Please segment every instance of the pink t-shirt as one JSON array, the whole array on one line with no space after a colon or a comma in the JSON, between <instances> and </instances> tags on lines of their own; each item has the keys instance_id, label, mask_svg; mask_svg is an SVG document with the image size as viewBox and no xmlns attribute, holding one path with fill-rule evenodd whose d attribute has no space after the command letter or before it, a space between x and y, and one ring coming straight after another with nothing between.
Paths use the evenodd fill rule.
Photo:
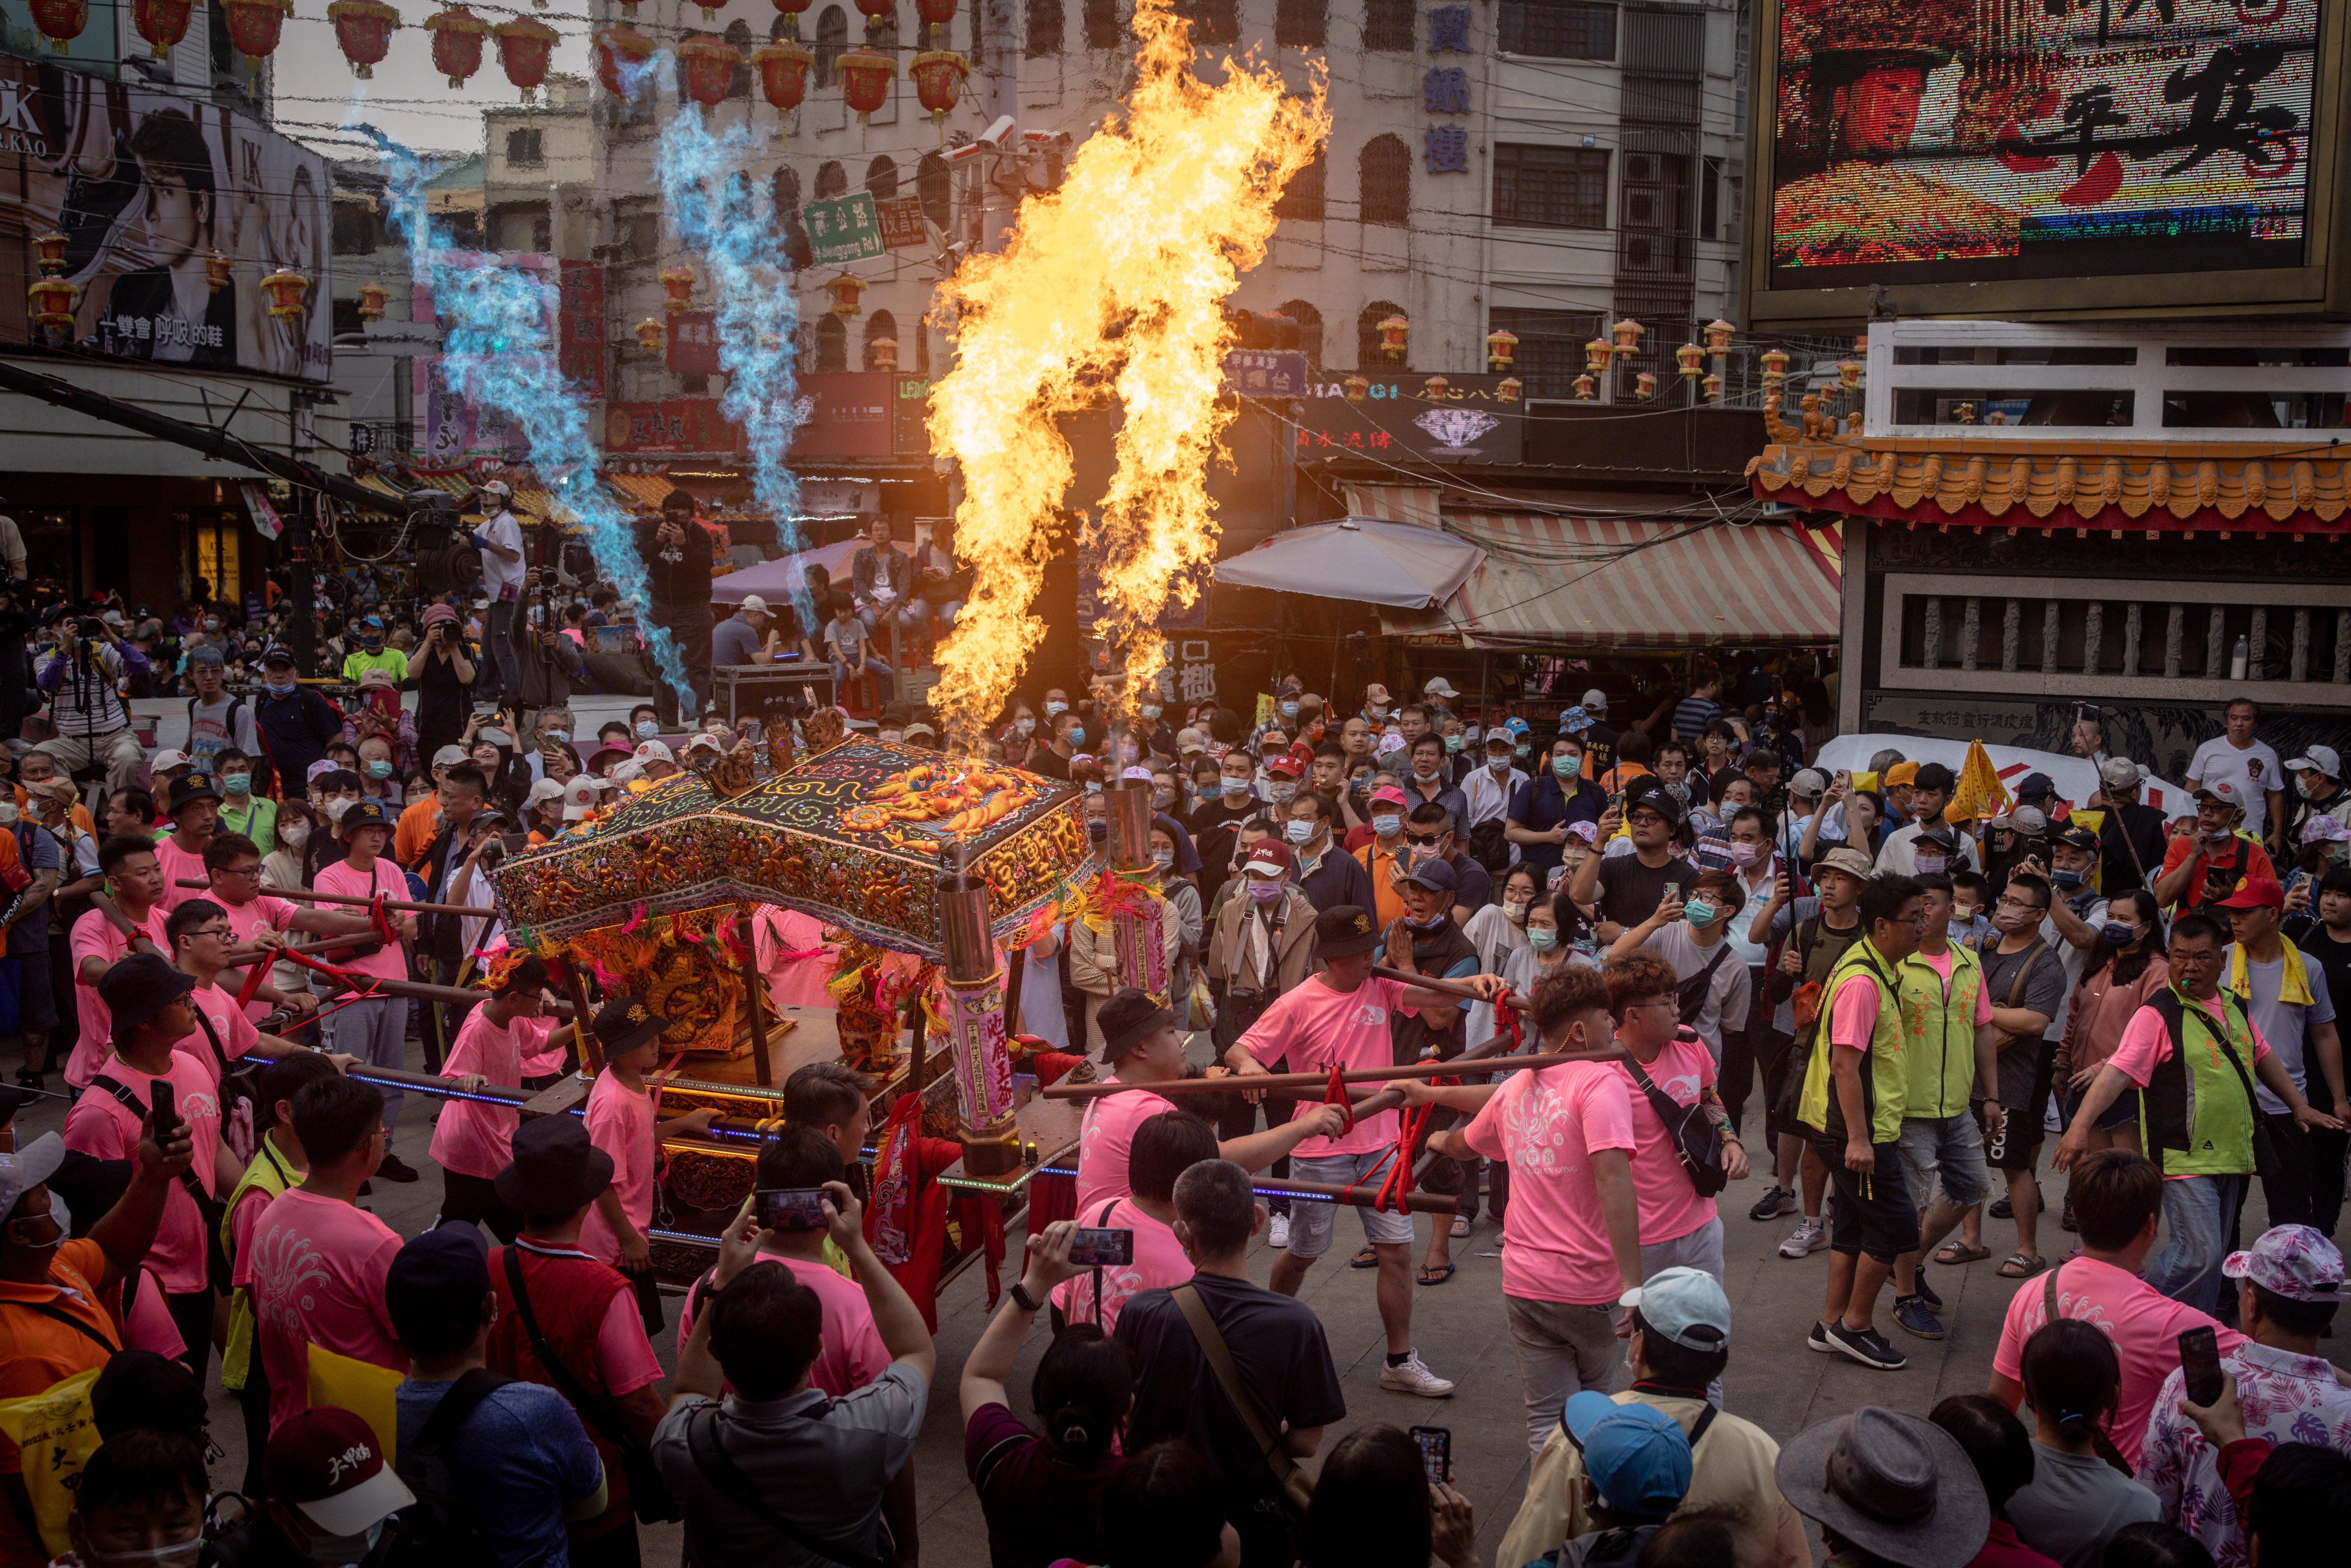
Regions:
<instances>
[{"instance_id":1,"label":"pink t-shirt","mask_svg":"<svg viewBox=\"0 0 2351 1568\"><path fill-rule=\"evenodd\" d=\"M1879 986L1867 975L1852 975L1839 986L1831 1005L1831 1043L1849 1047L1865 1055L1871 1048L1879 1010Z\"/></svg>"},{"instance_id":2,"label":"pink t-shirt","mask_svg":"<svg viewBox=\"0 0 2351 1568\"><path fill-rule=\"evenodd\" d=\"M64 1071L66 1081L75 1089L85 1087L111 1052L111 1015L94 986L83 978L80 969L85 959L95 956L110 967L130 951L130 940L119 933L101 910L90 909L74 922L69 936L69 956L75 976L75 999L78 1028L77 1041ZM152 940L159 953L170 950L163 936L165 913L159 905L139 925L140 932Z\"/></svg>"},{"instance_id":3,"label":"pink t-shirt","mask_svg":"<svg viewBox=\"0 0 2351 1568\"><path fill-rule=\"evenodd\" d=\"M283 933L291 929L298 907L288 901L262 894L242 904L232 904L215 894L214 901L222 904L236 946L250 944L257 932L265 929ZM273 1010L269 1004L256 999L246 1007L246 1017L256 1021Z\"/></svg>"},{"instance_id":4,"label":"pink t-shirt","mask_svg":"<svg viewBox=\"0 0 2351 1568\"><path fill-rule=\"evenodd\" d=\"M1634 1084L1628 1066L1612 1062L1608 1066L1626 1085L1636 1146L1632 1161L1641 1243L1649 1245L1686 1236L1716 1218L1716 1200L1698 1194L1681 1165L1674 1141L1646 1094ZM1717 1076L1712 1057L1703 1040L1677 1038L1645 1070L1653 1082L1678 1105L1695 1104Z\"/></svg>"},{"instance_id":5,"label":"pink t-shirt","mask_svg":"<svg viewBox=\"0 0 2351 1568\"><path fill-rule=\"evenodd\" d=\"M243 1058L260 1037L260 1031L235 1004L234 996L214 984L197 987L187 998L218 1038L222 1053L231 1061ZM174 1043L176 1051L193 1057L217 1074L212 1040L202 1025Z\"/></svg>"},{"instance_id":6,"label":"pink t-shirt","mask_svg":"<svg viewBox=\"0 0 2351 1568\"><path fill-rule=\"evenodd\" d=\"M141 1118L152 1103L152 1085L161 1080L111 1056L96 1070L131 1092L141 1109L135 1113L103 1087L86 1087L66 1116L63 1131L64 1146L106 1160L135 1160ZM145 1260L169 1292L182 1294L205 1290L208 1282L207 1237L204 1215L183 1182L172 1182L156 1239ZM168 1074L177 1113L189 1128L193 1145L193 1169L203 1190L212 1196L220 1129L217 1079L211 1064L175 1051Z\"/></svg>"},{"instance_id":7,"label":"pink t-shirt","mask_svg":"<svg viewBox=\"0 0 2351 1568\"><path fill-rule=\"evenodd\" d=\"M593 1145L608 1154L613 1162L612 1186L629 1219L642 1233L652 1224L655 1116L650 1095L627 1086L609 1071L596 1079L585 1110L586 1127ZM590 1207L580 1238L580 1249L600 1260L617 1267L622 1255L622 1239L597 1207Z\"/></svg>"},{"instance_id":8,"label":"pink t-shirt","mask_svg":"<svg viewBox=\"0 0 2351 1568\"><path fill-rule=\"evenodd\" d=\"M810 1372L810 1385L838 1398L871 1383L893 1361L874 1324L872 1311L862 1288L820 1261L762 1252L758 1261L782 1264L801 1283L816 1292L821 1307L820 1350ZM708 1271L690 1290L678 1326L678 1344L681 1354L691 1335L695 1315L694 1304L707 1293Z\"/></svg>"},{"instance_id":9,"label":"pink t-shirt","mask_svg":"<svg viewBox=\"0 0 2351 1568\"><path fill-rule=\"evenodd\" d=\"M2150 1083L2155 1068L2172 1056L2172 1042L2161 1017L2151 1006L2142 1006L2131 1018L2109 1062L2136 1086L2144 1090ZM2272 1053L2270 1046L2248 1015L2246 1024L2254 1044L2254 1064ZM2224 1027L2217 996L2212 1001L2194 1004L2203 1009L2217 1032ZM2183 1004L2195 1000L2182 996Z\"/></svg>"},{"instance_id":10,"label":"pink t-shirt","mask_svg":"<svg viewBox=\"0 0 2351 1568\"><path fill-rule=\"evenodd\" d=\"M520 1120L517 1109L468 1100L451 1100L443 1106L429 1149L432 1158L448 1170L484 1179L494 1177L513 1161L511 1140ZM491 1023L486 1005L475 1007L465 1018L444 1061L442 1077L452 1080L476 1073L494 1085L518 1088L525 1074L523 1056L542 1045L554 1026L552 1019L515 1018L503 1027Z\"/></svg>"},{"instance_id":11,"label":"pink t-shirt","mask_svg":"<svg viewBox=\"0 0 2351 1568\"><path fill-rule=\"evenodd\" d=\"M321 868L313 880L314 892L369 899L381 892L395 901L406 901L411 894L404 876L396 864L387 858L378 857L368 874L356 872L342 859ZM394 942L368 956L345 961L340 967L360 973L395 980L407 980L409 972L402 943Z\"/></svg>"},{"instance_id":12,"label":"pink t-shirt","mask_svg":"<svg viewBox=\"0 0 2351 1568\"><path fill-rule=\"evenodd\" d=\"M1335 991L1317 974L1280 998L1238 1040L1258 1061L1270 1068L1286 1062L1286 1071L1326 1072L1334 1065L1343 1070L1392 1067L1395 1061L1388 1019L1410 988L1374 976L1349 993ZM1338 1138L1308 1137L1294 1147L1293 1158L1364 1154L1394 1145L1400 1129L1400 1113L1389 1111L1362 1121Z\"/></svg>"},{"instance_id":13,"label":"pink t-shirt","mask_svg":"<svg viewBox=\"0 0 2351 1568\"><path fill-rule=\"evenodd\" d=\"M293 1188L274 1198L256 1222L248 1248L258 1343L270 1385L272 1429L308 1406L308 1349L313 1343L342 1355L396 1371L406 1371L410 1360L399 1344L384 1301L383 1282L402 1239L378 1218L354 1206Z\"/></svg>"},{"instance_id":14,"label":"pink t-shirt","mask_svg":"<svg viewBox=\"0 0 2351 1568\"><path fill-rule=\"evenodd\" d=\"M166 1357L176 1358L185 1350L185 1343L170 1313L164 1289L152 1270L142 1269L137 1290L132 1293L129 1312L120 1313L123 1348L147 1350Z\"/></svg>"},{"instance_id":15,"label":"pink t-shirt","mask_svg":"<svg viewBox=\"0 0 2351 1568\"><path fill-rule=\"evenodd\" d=\"M162 896L157 907L167 914L188 899L209 896L204 887L190 888L179 885L183 879L208 883L209 876L200 852L192 853L179 848L171 835L155 842L154 852L164 879Z\"/></svg>"},{"instance_id":16,"label":"pink t-shirt","mask_svg":"<svg viewBox=\"0 0 2351 1568\"><path fill-rule=\"evenodd\" d=\"M1507 1295L1585 1306L1614 1302L1623 1290L1589 1157L1594 1150L1619 1149L1630 1155L1637 1149L1632 1099L1625 1075L1603 1063L1571 1063L1546 1069L1511 1073L1464 1131L1465 1138L1480 1155L1510 1163L1512 1192L1504 1219L1503 1281Z\"/></svg>"},{"instance_id":17,"label":"pink t-shirt","mask_svg":"<svg viewBox=\"0 0 2351 1568\"><path fill-rule=\"evenodd\" d=\"M2182 1332L2210 1326L2215 1328L2221 1354L2231 1354L2245 1337L2193 1308L2161 1294L2140 1277L2111 1264L2083 1256L2055 1267L2060 1316L2087 1321L2107 1335L2117 1356L2121 1374L2118 1407L2106 1431L2123 1458L2135 1467L2155 1401L2166 1378L2182 1364L2177 1341ZM1992 1363L1995 1373L2022 1384L2022 1351L2032 1334L2045 1324L2046 1280L2035 1278L2019 1286L2008 1307Z\"/></svg>"},{"instance_id":18,"label":"pink t-shirt","mask_svg":"<svg viewBox=\"0 0 2351 1568\"><path fill-rule=\"evenodd\" d=\"M1075 1202L1078 1214L1087 1214L1109 1200L1130 1195L1129 1159L1134 1133L1144 1121L1176 1108L1168 1099L1141 1089L1092 1100L1082 1116ZM1117 1082L1115 1076L1106 1076L1103 1082Z\"/></svg>"},{"instance_id":19,"label":"pink t-shirt","mask_svg":"<svg viewBox=\"0 0 2351 1568\"><path fill-rule=\"evenodd\" d=\"M1056 1287L1050 1294L1068 1322L1099 1322L1104 1335L1112 1334L1125 1303L1141 1291L1172 1287L1192 1279L1196 1270L1169 1227L1144 1212L1130 1197L1078 1210L1081 1225L1131 1229L1134 1233L1134 1262L1125 1266L1105 1266L1100 1270L1100 1304L1096 1303L1096 1270L1090 1268Z\"/></svg>"},{"instance_id":20,"label":"pink t-shirt","mask_svg":"<svg viewBox=\"0 0 2351 1568\"><path fill-rule=\"evenodd\" d=\"M766 904L752 918L757 965L767 978L771 1000L778 1007L831 1009L837 1001L824 988L837 969L838 953L824 942L822 923L811 916ZM813 953L814 956L792 957L790 954Z\"/></svg>"}]
</instances>

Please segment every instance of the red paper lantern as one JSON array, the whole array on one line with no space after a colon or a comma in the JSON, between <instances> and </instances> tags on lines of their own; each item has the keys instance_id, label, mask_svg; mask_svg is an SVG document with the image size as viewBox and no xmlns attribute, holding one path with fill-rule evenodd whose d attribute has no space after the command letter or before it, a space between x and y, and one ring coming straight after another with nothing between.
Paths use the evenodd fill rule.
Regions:
<instances>
[{"instance_id":1,"label":"red paper lantern","mask_svg":"<svg viewBox=\"0 0 2351 1568\"><path fill-rule=\"evenodd\" d=\"M62 232L51 231L35 236L31 243L34 246L37 269L42 276L53 277L60 275L66 268L66 257L70 241Z\"/></svg>"},{"instance_id":2,"label":"red paper lantern","mask_svg":"<svg viewBox=\"0 0 2351 1568\"><path fill-rule=\"evenodd\" d=\"M944 47L949 26L957 10L958 0L914 0L918 17L932 29L933 42Z\"/></svg>"},{"instance_id":3,"label":"red paper lantern","mask_svg":"<svg viewBox=\"0 0 2351 1568\"><path fill-rule=\"evenodd\" d=\"M962 83L968 73L968 63L961 54L942 49L920 53L910 64L907 75L916 87L919 101L943 131L944 119L958 103Z\"/></svg>"},{"instance_id":4,"label":"red paper lantern","mask_svg":"<svg viewBox=\"0 0 2351 1568\"><path fill-rule=\"evenodd\" d=\"M152 57L166 57L172 47L182 40L188 29L193 0L134 0L132 10L134 26L140 37L150 44Z\"/></svg>"},{"instance_id":5,"label":"red paper lantern","mask_svg":"<svg viewBox=\"0 0 2351 1568\"><path fill-rule=\"evenodd\" d=\"M552 47L561 36L554 29L530 17L518 17L499 25L494 29L503 69L510 82L519 89L526 100L531 99L548 73Z\"/></svg>"},{"instance_id":6,"label":"red paper lantern","mask_svg":"<svg viewBox=\"0 0 2351 1568\"><path fill-rule=\"evenodd\" d=\"M279 44L283 23L293 9L292 0L220 0L231 42L241 54L252 60L263 59L274 53Z\"/></svg>"},{"instance_id":7,"label":"red paper lantern","mask_svg":"<svg viewBox=\"0 0 2351 1568\"><path fill-rule=\"evenodd\" d=\"M664 324L658 319L648 317L638 323L633 329L642 349L650 353L660 353L665 343L666 330Z\"/></svg>"},{"instance_id":8,"label":"red paper lantern","mask_svg":"<svg viewBox=\"0 0 2351 1568\"><path fill-rule=\"evenodd\" d=\"M290 321L298 319L307 313L306 297L310 282L305 276L289 268L281 268L262 278L260 286L270 300L268 310L273 319Z\"/></svg>"},{"instance_id":9,"label":"red paper lantern","mask_svg":"<svg viewBox=\"0 0 2351 1568\"><path fill-rule=\"evenodd\" d=\"M443 74L452 89L462 88L466 80L481 68L484 39L490 30L490 24L468 12L463 5L454 5L430 17L422 26L433 34L431 51L435 68Z\"/></svg>"},{"instance_id":10,"label":"red paper lantern","mask_svg":"<svg viewBox=\"0 0 2351 1568\"><path fill-rule=\"evenodd\" d=\"M773 0L776 9L784 17L785 28L782 37L796 40L799 37L799 17L808 10L813 0Z\"/></svg>"},{"instance_id":11,"label":"red paper lantern","mask_svg":"<svg viewBox=\"0 0 2351 1568\"><path fill-rule=\"evenodd\" d=\"M741 59L734 46L716 35L696 34L683 41L677 51L684 70L685 94L703 105L715 106L725 99L734 70Z\"/></svg>"},{"instance_id":12,"label":"red paper lantern","mask_svg":"<svg viewBox=\"0 0 2351 1568\"><path fill-rule=\"evenodd\" d=\"M829 308L832 314L844 319L861 314L860 298L866 284L862 278L851 274L840 274L827 280L824 287L832 300Z\"/></svg>"},{"instance_id":13,"label":"red paper lantern","mask_svg":"<svg viewBox=\"0 0 2351 1568\"><path fill-rule=\"evenodd\" d=\"M812 51L796 41L786 40L770 43L754 52L753 62L760 75L763 94L770 104L783 113L795 110L804 101L808 76L813 58Z\"/></svg>"},{"instance_id":14,"label":"red paper lantern","mask_svg":"<svg viewBox=\"0 0 2351 1568\"><path fill-rule=\"evenodd\" d=\"M373 64L381 62L387 56L391 34L402 25L399 12L382 0L335 0L328 8L328 16L334 28L340 47L352 66L355 78L371 79Z\"/></svg>"},{"instance_id":15,"label":"red paper lantern","mask_svg":"<svg viewBox=\"0 0 2351 1568\"><path fill-rule=\"evenodd\" d=\"M1352 375L1345 378L1343 382L1345 398L1350 403L1360 404L1366 400L1370 384L1368 379L1360 375Z\"/></svg>"},{"instance_id":16,"label":"red paper lantern","mask_svg":"<svg viewBox=\"0 0 2351 1568\"><path fill-rule=\"evenodd\" d=\"M889 371L896 370L898 347L894 339L885 337L872 340L866 346L873 360L873 368L878 371Z\"/></svg>"},{"instance_id":17,"label":"red paper lantern","mask_svg":"<svg viewBox=\"0 0 2351 1568\"><path fill-rule=\"evenodd\" d=\"M668 316L674 317L693 308L693 292L697 280L695 273L689 267L678 266L663 270L656 277L664 288L664 309Z\"/></svg>"},{"instance_id":18,"label":"red paper lantern","mask_svg":"<svg viewBox=\"0 0 2351 1568\"><path fill-rule=\"evenodd\" d=\"M862 48L846 51L835 62L846 102L857 111L861 124L865 123L871 113L883 108L887 101L890 85L896 76L896 61L891 55Z\"/></svg>"},{"instance_id":19,"label":"red paper lantern","mask_svg":"<svg viewBox=\"0 0 2351 1568\"><path fill-rule=\"evenodd\" d=\"M1425 396L1429 402L1446 401L1449 384L1448 379L1441 375L1430 375L1425 381Z\"/></svg>"},{"instance_id":20,"label":"red paper lantern","mask_svg":"<svg viewBox=\"0 0 2351 1568\"><path fill-rule=\"evenodd\" d=\"M206 280L209 293L217 293L231 281L234 265L230 256L215 249L205 256Z\"/></svg>"},{"instance_id":21,"label":"red paper lantern","mask_svg":"<svg viewBox=\"0 0 2351 1568\"><path fill-rule=\"evenodd\" d=\"M357 313L363 321L380 320L385 313L388 291L382 284L371 281L360 285L358 289L359 298Z\"/></svg>"},{"instance_id":22,"label":"red paper lantern","mask_svg":"<svg viewBox=\"0 0 2351 1568\"><path fill-rule=\"evenodd\" d=\"M896 0L853 0L857 7L864 16L866 30L869 39L875 37L894 25Z\"/></svg>"},{"instance_id":23,"label":"red paper lantern","mask_svg":"<svg viewBox=\"0 0 2351 1568\"><path fill-rule=\"evenodd\" d=\"M1519 341L1518 336L1504 329L1498 329L1485 336L1489 369L1504 369L1511 365L1515 349Z\"/></svg>"},{"instance_id":24,"label":"red paper lantern","mask_svg":"<svg viewBox=\"0 0 2351 1568\"><path fill-rule=\"evenodd\" d=\"M1380 336L1382 351L1390 359L1401 361L1405 354L1410 327L1409 319L1400 314L1389 316L1379 322L1376 329Z\"/></svg>"},{"instance_id":25,"label":"red paper lantern","mask_svg":"<svg viewBox=\"0 0 2351 1568\"><path fill-rule=\"evenodd\" d=\"M37 29L49 40L50 52L59 54L67 52L68 43L82 33L89 20L89 0L29 0L29 7Z\"/></svg>"},{"instance_id":26,"label":"red paper lantern","mask_svg":"<svg viewBox=\"0 0 2351 1568\"><path fill-rule=\"evenodd\" d=\"M598 77L608 91L617 97L628 95L632 85L642 84L643 78L640 68L657 51L655 42L623 23L608 27L595 34ZM628 78L634 75L634 84Z\"/></svg>"},{"instance_id":27,"label":"red paper lantern","mask_svg":"<svg viewBox=\"0 0 2351 1568\"><path fill-rule=\"evenodd\" d=\"M45 277L35 282L28 287L27 295L36 323L46 330L61 334L70 334L76 328L75 311L82 291L79 286L59 277Z\"/></svg>"},{"instance_id":28,"label":"red paper lantern","mask_svg":"<svg viewBox=\"0 0 2351 1568\"><path fill-rule=\"evenodd\" d=\"M1515 376L1504 378L1496 387L1496 398L1502 402L1515 402L1520 400L1523 388L1522 382Z\"/></svg>"}]
</instances>

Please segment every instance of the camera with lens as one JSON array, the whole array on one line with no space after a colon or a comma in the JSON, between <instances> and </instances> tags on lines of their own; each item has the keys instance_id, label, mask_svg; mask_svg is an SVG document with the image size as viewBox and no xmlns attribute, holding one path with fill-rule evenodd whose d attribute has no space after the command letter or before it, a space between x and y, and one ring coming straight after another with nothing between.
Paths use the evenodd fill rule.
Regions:
<instances>
[{"instance_id":1,"label":"camera with lens","mask_svg":"<svg viewBox=\"0 0 2351 1568\"><path fill-rule=\"evenodd\" d=\"M87 640L103 640L106 629L103 621L95 617L81 617L77 620L76 626L77 635Z\"/></svg>"}]
</instances>

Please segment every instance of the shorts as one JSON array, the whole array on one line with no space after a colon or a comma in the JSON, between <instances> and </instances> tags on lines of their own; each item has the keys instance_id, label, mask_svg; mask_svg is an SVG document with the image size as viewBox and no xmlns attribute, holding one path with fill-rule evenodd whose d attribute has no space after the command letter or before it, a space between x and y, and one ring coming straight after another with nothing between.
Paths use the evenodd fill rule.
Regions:
<instances>
[{"instance_id":1,"label":"shorts","mask_svg":"<svg viewBox=\"0 0 2351 1568\"><path fill-rule=\"evenodd\" d=\"M1813 1145L1829 1170L1835 1197L1831 1219L1831 1250L1849 1254L1864 1254L1888 1265L1902 1254L1917 1249L1920 1238L1917 1213L1904 1177L1899 1142L1875 1145L1876 1167L1866 1181L1845 1167L1843 1145L1816 1139Z\"/></svg>"},{"instance_id":2,"label":"shorts","mask_svg":"<svg viewBox=\"0 0 2351 1568\"><path fill-rule=\"evenodd\" d=\"M1985 1129L1985 1155L1989 1166L2006 1172L2030 1172L2035 1168L2037 1154L2044 1136L2044 1125L2056 1043L2045 1040L2021 1043L2001 1052L1997 1061L2000 1095L2006 1119L2001 1133L1995 1137ZM1983 1114L1979 1103L1973 1112L1980 1119Z\"/></svg>"},{"instance_id":3,"label":"shorts","mask_svg":"<svg viewBox=\"0 0 2351 1568\"><path fill-rule=\"evenodd\" d=\"M2126 1088L2096 1120L2094 1125L2100 1131L2111 1131L2137 1123L2139 1113L2139 1094L2136 1089ZM2077 1113L2087 1090L2067 1091L2063 1099L2065 1120L2069 1125Z\"/></svg>"},{"instance_id":4,"label":"shorts","mask_svg":"<svg viewBox=\"0 0 2351 1568\"><path fill-rule=\"evenodd\" d=\"M1938 1173L1944 1199L1961 1208L1982 1201L1990 1189L1980 1131L1973 1114L1964 1113L1945 1118L1907 1118L1898 1141L1907 1186L1915 1201L1923 1204L1933 1196Z\"/></svg>"},{"instance_id":5,"label":"shorts","mask_svg":"<svg viewBox=\"0 0 2351 1568\"><path fill-rule=\"evenodd\" d=\"M1359 1184L1374 1191L1387 1174L1383 1162L1394 1158L1391 1148L1357 1154L1291 1158L1291 1175L1299 1180L1342 1186ZM1308 1200L1293 1200L1290 1212L1288 1252L1306 1261L1322 1256L1331 1246L1338 1210L1345 1205ZM1374 1245L1409 1244L1415 1239L1412 1215L1355 1206L1366 1242Z\"/></svg>"}]
</instances>

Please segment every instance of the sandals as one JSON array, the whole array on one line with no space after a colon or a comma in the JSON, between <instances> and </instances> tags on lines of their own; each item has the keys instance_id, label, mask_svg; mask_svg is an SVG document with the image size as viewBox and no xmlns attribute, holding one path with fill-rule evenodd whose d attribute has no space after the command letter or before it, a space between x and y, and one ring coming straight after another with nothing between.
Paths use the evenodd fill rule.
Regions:
<instances>
[{"instance_id":1,"label":"sandals","mask_svg":"<svg viewBox=\"0 0 2351 1568\"><path fill-rule=\"evenodd\" d=\"M1367 1244L1351 1258L1349 1267L1355 1269L1373 1269L1378 1266L1378 1257L1374 1248Z\"/></svg>"},{"instance_id":2,"label":"sandals","mask_svg":"<svg viewBox=\"0 0 2351 1568\"><path fill-rule=\"evenodd\" d=\"M1934 1255L1934 1260L1938 1264L1957 1265L1989 1259L1991 1255L1989 1247L1970 1247L1961 1240L1955 1239L1938 1249Z\"/></svg>"},{"instance_id":3,"label":"sandals","mask_svg":"<svg viewBox=\"0 0 2351 1568\"><path fill-rule=\"evenodd\" d=\"M1468 1218L1458 1214L1451 1219L1450 1235L1452 1239L1466 1239L1471 1234L1472 1223Z\"/></svg>"},{"instance_id":4,"label":"sandals","mask_svg":"<svg viewBox=\"0 0 2351 1568\"><path fill-rule=\"evenodd\" d=\"M1448 1262L1438 1266L1422 1266L1417 1274L1417 1283L1422 1286L1441 1285L1454 1276L1458 1264Z\"/></svg>"},{"instance_id":5,"label":"sandals","mask_svg":"<svg viewBox=\"0 0 2351 1568\"><path fill-rule=\"evenodd\" d=\"M1996 1271L2001 1278L2011 1280L2022 1280L2032 1278L2043 1270L2047 1266L2044 1259L2019 1251L2012 1254L2000 1265Z\"/></svg>"}]
</instances>

